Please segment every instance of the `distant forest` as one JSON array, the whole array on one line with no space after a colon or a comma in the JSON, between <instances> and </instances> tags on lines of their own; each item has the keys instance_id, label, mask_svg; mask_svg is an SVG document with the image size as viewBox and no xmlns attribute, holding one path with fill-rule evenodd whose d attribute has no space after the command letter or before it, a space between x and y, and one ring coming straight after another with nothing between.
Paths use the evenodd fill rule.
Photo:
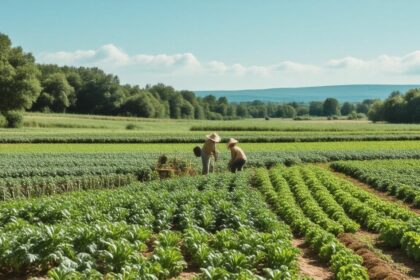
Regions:
<instances>
[{"instance_id":1,"label":"distant forest","mask_svg":"<svg viewBox=\"0 0 420 280\"><path fill-rule=\"evenodd\" d=\"M366 116L375 121L404 122L420 122L420 89L411 90L404 95L399 92L393 92L387 100L365 100L359 103L352 103L346 102L341 104L335 98L328 98L322 102L316 101L308 103L274 103L258 101L235 103L229 102L225 96L217 98L211 95L204 97L197 97L194 92L186 90L179 91L170 86L162 84L150 85L142 88L136 85L121 84L117 76L109 74L97 68L75 67L37 64L31 53L26 53L19 47L13 47L9 37L0 33L0 111L4 116L5 121L0 120L0 124L9 122L9 126L19 117L17 112L24 110L46 112L134 116L149 118L197 119L223 120L223 119L276 117L283 118L305 118L311 116L327 116L333 118L337 116L347 116L352 119L362 118Z\"/></svg>"}]
</instances>

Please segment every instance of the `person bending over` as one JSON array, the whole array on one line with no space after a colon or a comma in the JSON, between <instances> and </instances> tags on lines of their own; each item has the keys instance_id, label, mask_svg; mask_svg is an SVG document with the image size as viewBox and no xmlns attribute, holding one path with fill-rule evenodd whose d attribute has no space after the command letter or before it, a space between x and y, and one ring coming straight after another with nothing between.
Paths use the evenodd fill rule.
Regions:
<instances>
[{"instance_id":1,"label":"person bending over","mask_svg":"<svg viewBox=\"0 0 420 280\"><path fill-rule=\"evenodd\" d=\"M245 165L247 158L244 152L241 148L237 146L238 141L234 138L230 138L228 143L227 144L228 149L230 149L231 153L231 159L228 166L229 170L233 173L237 171L242 171L244 165Z\"/></svg>"}]
</instances>

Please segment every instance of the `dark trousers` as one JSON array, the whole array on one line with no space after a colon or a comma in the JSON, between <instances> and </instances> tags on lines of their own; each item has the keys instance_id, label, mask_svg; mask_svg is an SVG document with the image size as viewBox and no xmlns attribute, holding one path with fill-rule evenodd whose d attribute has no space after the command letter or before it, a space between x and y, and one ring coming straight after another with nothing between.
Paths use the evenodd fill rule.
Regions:
<instances>
[{"instance_id":1,"label":"dark trousers","mask_svg":"<svg viewBox=\"0 0 420 280\"><path fill-rule=\"evenodd\" d=\"M244 159L239 159L234 161L229 165L229 169L232 173L236 173L236 171L242 171L243 167L246 162Z\"/></svg>"}]
</instances>

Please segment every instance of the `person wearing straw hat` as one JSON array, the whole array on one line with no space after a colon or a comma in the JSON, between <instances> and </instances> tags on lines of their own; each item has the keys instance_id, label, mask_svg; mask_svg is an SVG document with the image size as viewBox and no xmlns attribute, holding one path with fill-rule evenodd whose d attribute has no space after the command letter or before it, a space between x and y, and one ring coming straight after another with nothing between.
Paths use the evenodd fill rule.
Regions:
<instances>
[{"instance_id":1,"label":"person wearing straw hat","mask_svg":"<svg viewBox=\"0 0 420 280\"><path fill-rule=\"evenodd\" d=\"M244 165L245 165L247 158L244 152L241 148L237 146L238 140L234 139L235 138L230 138L227 144L228 149L230 149L231 153L231 159L228 166L229 170L233 173L237 171L242 171Z\"/></svg>"},{"instance_id":2,"label":"person wearing straw hat","mask_svg":"<svg viewBox=\"0 0 420 280\"><path fill-rule=\"evenodd\" d=\"M202 167L202 172L203 176L208 174L210 170L211 160L211 156L213 156L216 162L218 158L216 148L216 143L219 143L221 140L220 136L216 133L212 133L208 135L206 135L206 140L202 148L201 154L203 169Z\"/></svg>"}]
</instances>

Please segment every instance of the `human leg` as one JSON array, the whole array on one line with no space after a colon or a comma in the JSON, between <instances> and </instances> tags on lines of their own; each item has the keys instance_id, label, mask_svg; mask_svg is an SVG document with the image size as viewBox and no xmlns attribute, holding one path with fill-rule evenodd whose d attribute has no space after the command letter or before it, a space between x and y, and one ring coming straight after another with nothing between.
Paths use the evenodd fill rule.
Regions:
<instances>
[{"instance_id":1,"label":"human leg","mask_svg":"<svg viewBox=\"0 0 420 280\"><path fill-rule=\"evenodd\" d=\"M207 155L203 153L202 154L201 156L202 160L202 173L203 175L207 175L209 173L210 165L210 157Z\"/></svg>"}]
</instances>

